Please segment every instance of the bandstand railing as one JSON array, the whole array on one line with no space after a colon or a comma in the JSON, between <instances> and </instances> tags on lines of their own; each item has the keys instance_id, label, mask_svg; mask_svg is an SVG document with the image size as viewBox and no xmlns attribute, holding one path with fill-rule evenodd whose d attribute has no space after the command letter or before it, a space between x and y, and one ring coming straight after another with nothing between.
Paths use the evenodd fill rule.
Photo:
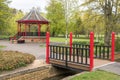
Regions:
<instances>
[{"instance_id":1,"label":"bandstand railing","mask_svg":"<svg viewBox=\"0 0 120 80\"><path fill-rule=\"evenodd\" d=\"M18 36L38 36L38 32L18 32ZM40 32L40 36L46 36L46 32Z\"/></svg>"}]
</instances>

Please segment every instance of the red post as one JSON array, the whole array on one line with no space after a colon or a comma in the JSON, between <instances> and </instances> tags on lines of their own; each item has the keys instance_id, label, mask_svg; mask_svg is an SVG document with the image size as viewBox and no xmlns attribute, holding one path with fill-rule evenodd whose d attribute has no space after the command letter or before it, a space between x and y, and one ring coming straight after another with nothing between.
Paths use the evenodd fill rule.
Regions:
<instances>
[{"instance_id":1,"label":"red post","mask_svg":"<svg viewBox=\"0 0 120 80\"><path fill-rule=\"evenodd\" d=\"M17 31L18 36L20 31L20 25L19 27L20 24L18 22Z\"/></svg>"},{"instance_id":2,"label":"red post","mask_svg":"<svg viewBox=\"0 0 120 80\"><path fill-rule=\"evenodd\" d=\"M24 35L24 36L28 35L26 33L27 28L27 24L25 24Z\"/></svg>"},{"instance_id":3,"label":"red post","mask_svg":"<svg viewBox=\"0 0 120 80\"><path fill-rule=\"evenodd\" d=\"M20 25L20 33L21 31L21 23Z\"/></svg>"},{"instance_id":4,"label":"red post","mask_svg":"<svg viewBox=\"0 0 120 80\"><path fill-rule=\"evenodd\" d=\"M46 34L46 63L49 64L49 37L50 35L48 31Z\"/></svg>"},{"instance_id":5,"label":"red post","mask_svg":"<svg viewBox=\"0 0 120 80\"><path fill-rule=\"evenodd\" d=\"M116 33L112 32L112 37L111 46L112 44L111 49L111 61L113 62L114 61L114 57L115 47L115 34Z\"/></svg>"},{"instance_id":6,"label":"red post","mask_svg":"<svg viewBox=\"0 0 120 80\"><path fill-rule=\"evenodd\" d=\"M21 23L20 25L19 29L20 27L19 36L21 36Z\"/></svg>"},{"instance_id":7,"label":"red post","mask_svg":"<svg viewBox=\"0 0 120 80\"><path fill-rule=\"evenodd\" d=\"M40 36L40 29L41 25L39 23L38 25L38 36Z\"/></svg>"},{"instance_id":8,"label":"red post","mask_svg":"<svg viewBox=\"0 0 120 80\"><path fill-rule=\"evenodd\" d=\"M94 66L94 59L93 61L94 55L93 57L94 51L94 33L92 31L90 34L90 70L91 72Z\"/></svg>"},{"instance_id":9,"label":"red post","mask_svg":"<svg viewBox=\"0 0 120 80\"><path fill-rule=\"evenodd\" d=\"M70 32L70 57L72 54L72 32Z\"/></svg>"}]
</instances>

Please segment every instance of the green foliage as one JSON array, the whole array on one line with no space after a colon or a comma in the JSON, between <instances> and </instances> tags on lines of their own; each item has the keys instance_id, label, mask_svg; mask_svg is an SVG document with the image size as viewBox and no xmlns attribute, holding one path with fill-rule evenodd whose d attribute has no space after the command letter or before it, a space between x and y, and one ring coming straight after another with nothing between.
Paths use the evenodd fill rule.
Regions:
<instances>
[{"instance_id":1,"label":"green foliage","mask_svg":"<svg viewBox=\"0 0 120 80\"><path fill-rule=\"evenodd\" d=\"M12 14L11 15L11 10L8 6L9 2L8 0L0 0L0 34L1 34L5 33L5 29L9 27L7 26L8 24L8 16L9 18Z\"/></svg>"},{"instance_id":2,"label":"green foliage","mask_svg":"<svg viewBox=\"0 0 120 80\"><path fill-rule=\"evenodd\" d=\"M7 36L12 35L14 35L15 34L17 30L17 26L16 21L17 20L20 18L22 17L20 16L24 16L23 15L22 11L10 8L8 5L10 2L9 0L0 0L0 34L5 35L9 35Z\"/></svg>"},{"instance_id":3,"label":"green foliage","mask_svg":"<svg viewBox=\"0 0 120 80\"><path fill-rule=\"evenodd\" d=\"M47 17L50 21L50 26L51 24L50 31L52 35L53 36L57 35L61 33L63 34L64 32L64 27L65 25L64 20L65 22L64 10L61 3L59 1L55 0L50 0L50 2L46 9L47 11Z\"/></svg>"},{"instance_id":4,"label":"green foliage","mask_svg":"<svg viewBox=\"0 0 120 80\"><path fill-rule=\"evenodd\" d=\"M4 48L6 46L0 45L0 48Z\"/></svg>"},{"instance_id":5,"label":"green foliage","mask_svg":"<svg viewBox=\"0 0 120 80\"><path fill-rule=\"evenodd\" d=\"M116 31L116 29L120 29L115 27L118 27L119 24L120 26L119 22L120 14L120 10L119 3L120 5L120 0L98 0L100 1L92 0L87 0L82 4L85 8L86 6L89 11L90 11L89 15L93 14L94 13L98 13L96 14L102 16L98 19L100 20L97 25L98 26L99 26L99 22L102 23L100 22L104 22L103 25L104 28L102 32L104 32L105 37L103 38L105 38L104 41L105 45L110 45L110 40L112 31ZM92 21L96 20L97 22L96 18L98 17L95 16L91 18L94 18L90 21ZM100 32L102 31L97 28L97 31ZM97 26L95 25L94 25L95 27Z\"/></svg>"},{"instance_id":6,"label":"green foliage","mask_svg":"<svg viewBox=\"0 0 120 80\"><path fill-rule=\"evenodd\" d=\"M120 76L116 75L115 74L103 71L95 71L91 72L88 72L75 77L70 80L120 80Z\"/></svg>"},{"instance_id":7,"label":"green foliage","mask_svg":"<svg viewBox=\"0 0 120 80\"><path fill-rule=\"evenodd\" d=\"M22 66L26 66L28 64L32 63L35 59L35 57L33 55L25 53L17 52L18 51L14 52L16 51L0 51L0 71L7 70L11 70Z\"/></svg>"},{"instance_id":8,"label":"green foliage","mask_svg":"<svg viewBox=\"0 0 120 80\"><path fill-rule=\"evenodd\" d=\"M81 26L82 21L81 19L80 12L78 6L78 1L80 0L65 0L67 1L61 0L50 0L50 2L46 9L47 11L47 17L50 21L51 22L50 25L51 23L50 31L52 36L58 36L56 35L61 34L65 35L66 31L67 28L68 33L71 32L75 33L76 34L81 33L79 32L84 32L83 27L84 26ZM65 3L67 2L68 3L68 7L66 7Z\"/></svg>"},{"instance_id":9,"label":"green foliage","mask_svg":"<svg viewBox=\"0 0 120 80\"><path fill-rule=\"evenodd\" d=\"M0 39L9 39L10 36L4 35L0 35Z\"/></svg>"},{"instance_id":10,"label":"green foliage","mask_svg":"<svg viewBox=\"0 0 120 80\"><path fill-rule=\"evenodd\" d=\"M73 41L73 44L89 44L89 41Z\"/></svg>"},{"instance_id":11,"label":"green foliage","mask_svg":"<svg viewBox=\"0 0 120 80\"><path fill-rule=\"evenodd\" d=\"M13 8L13 13L15 14L11 15L13 16L8 18L9 22L8 21L9 26L7 27L10 27L6 29L6 31L8 35L12 35L12 36L16 34L17 32L17 22L15 22L24 16L23 12L19 10L15 10L15 13Z\"/></svg>"},{"instance_id":12,"label":"green foliage","mask_svg":"<svg viewBox=\"0 0 120 80\"><path fill-rule=\"evenodd\" d=\"M117 38L115 42L115 51L120 52L120 38Z\"/></svg>"},{"instance_id":13,"label":"green foliage","mask_svg":"<svg viewBox=\"0 0 120 80\"><path fill-rule=\"evenodd\" d=\"M76 34L80 34L80 33L84 34L84 27L80 24L82 24L81 15L80 11L75 11L72 15L70 19L70 24L69 22L70 25L68 26L72 29L69 30L72 31L76 36Z\"/></svg>"},{"instance_id":14,"label":"green foliage","mask_svg":"<svg viewBox=\"0 0 120 80\"><path fill-rule=\"evenodd\" d=\"M95 34L99 35L97 34L103 34L104 32L104 20L103 22L102 18L103 20L102 15L98 14L100 13L92 12L91 10L88 10L84 11L84 13L82 17L82 22L83 20L82 26L84 26L85 32L87 34L89 34L92 30Z\"/></svg>"}]
</instances>

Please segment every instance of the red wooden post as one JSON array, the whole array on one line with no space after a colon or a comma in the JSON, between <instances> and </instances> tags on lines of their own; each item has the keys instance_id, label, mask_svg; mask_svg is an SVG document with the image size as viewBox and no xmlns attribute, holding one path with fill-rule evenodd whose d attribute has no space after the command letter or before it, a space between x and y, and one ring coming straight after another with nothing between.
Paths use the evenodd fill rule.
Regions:
<instances>
[{"instance_id":1,"label":"red wooden post","mask_svg":"<svg viewBox=\"0 0 120 80\"><path fill-rule=\"evenodd\" d=\"M93 57L94 53L94 33L92 31L90 34L90 70L91 72L94 66L94 59L93 61L94 55Z\"/></svg>"},{"instance_id":2,"label":"red wooden post","mask_svg":"<svg viewBox=\"0 0 120 80\"><path fill-rule=\"evenodd\" d=\"M46 34L46 63L49 64L49 37L50 35L48 31Z\"/></svg>"},{"instance_id":3,"label":"red wooden post","mask_svg":"<svg viewBox=\"0 0 120 80\"><path fill-rule=\"evenodd\" d=\"M19 36L21 36L21 23L20 26Z\"/></svg>"},{"instance_id":4,"label":"red wooden post","mask_svg":"<svg viewBox=\"0 0 120 80\"><path fill-rule=\"evenodd\" d=\"M40 36L40 29L41 25L39 23L38 25L38 36Z\"/></svg>"},{"instance_id":5,"label":"red wooden post","mask_svg":"<svg viewBox=\"0 0 120 80\"><path fill-rule=\"evenodd\" d=\"M27 24L25 24L24 35L25 36L26 36Z\"/></svg>"},{"instance_id":6,"label":"red wooden post","mask_svg":"<svg viewBox=\"0 0 120 80\"><path fill-rule=\"evenodd\" d=\"M70 57L72 54L72 32L70 32Z\"/></svg>"},{"instance_id":7,"label":"red wooden post","mask_svg":"<svg viewBox=\"0 0 120 80\"><path fill-rule=\"evenodd\" d=\"M19 36L20 26L19 25L21 24L18 23L17 29L17 33Z\"/></svg>"},{"instance_id":8,"label":"red wooden post","mask_svg":"<svg viewBox=\"0 0 120 80\"><path fill-rule=\"evenodd\" d=\"M30 31L30 23L29 25L29 33Z\"/></svg>"},{"instance_id":9,"label":"red wooden post","mask_svg":"<svg viewBox=\"0 0 120 80\"><path fill-rule=\"evenodd\" d=\"M114 61L114 57L115 47L115 34L116 33L112 32L112 37L111 46L112 44L111 49L111 61L113 62Z\"/></svg>"},{"instance_id":10,"label":"red wooden post","mask_svg":"<svg viewBox=\"0 0 120 80\"><path fill-rule=\"evenodd\" d=\"M20 25L20 33L21 31L21 23Z\"/></svg>"}]
</instances>

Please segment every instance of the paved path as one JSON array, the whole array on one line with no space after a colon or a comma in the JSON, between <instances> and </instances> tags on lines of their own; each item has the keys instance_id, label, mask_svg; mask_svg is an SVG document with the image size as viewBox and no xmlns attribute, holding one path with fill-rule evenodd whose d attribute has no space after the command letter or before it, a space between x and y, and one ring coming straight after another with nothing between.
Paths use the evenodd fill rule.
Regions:
<instances>
[{"instance_id":1,"label":"paved path","mask_svg":"<svg viewBox=\"0 0 120 80\"><path fill-rule=\"evenodd\" d=\"M13 44L8 41L0 40L0 45L3 45L7 47L2 50L6 50L19 51L25 53L29 53L35 56L37 60L38 59L45 59L45 44L41 43L32 43L18 44Z\"/></svg>"},{"instance_id":2,"label":"paved path","mask_svg":"<svg viewBox=\"0 0 120 80\"><path fill-rule=\"evenodd\" d=\"M114 63L110 64L97 68L100 70L104 70L105 71L114 73L120 75L120 63L116 62L112 62Z\"/></svg>"}]
</instances>

